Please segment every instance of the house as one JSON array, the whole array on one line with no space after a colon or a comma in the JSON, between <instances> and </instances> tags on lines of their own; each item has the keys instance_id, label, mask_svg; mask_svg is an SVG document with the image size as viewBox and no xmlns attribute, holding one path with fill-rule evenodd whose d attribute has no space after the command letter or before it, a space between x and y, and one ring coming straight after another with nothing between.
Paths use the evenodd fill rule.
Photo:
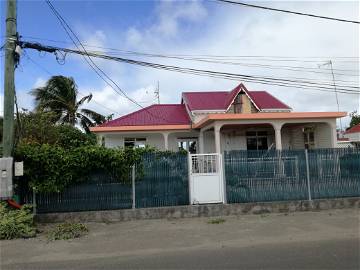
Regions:
<instances>
[{"instance_id":1,"label":"house","mask_svg":"<svg viewBox=\"0 0 360 270\"><path fill-rule=\"evenodd\" d=\"M293 112L290 107L266 91L249 91L242 83L230 91L192 92L182 92L181 104L158 104L150 106L92 128L91 131L97 134L102 140L106 147L142 147L146 145L152 146L162 150L170 150L175 151L181 148L188 150L192 153L218 153L231 150L245 150L290 149L335 148L337 143L336 119L346 116L346 112Z\"/></svg>"},{"instance_id":2,"label":"house","mask_svg":"<svg viewBox=\"0 0 360 270\"><path fill-rule=\"evenodd\" d=\"M355 147L359 147L360 149L360 124L357 124L349 129L344 133L344 137L348 139L351 144L355 145Z\"/></svg>"}]
</instances>

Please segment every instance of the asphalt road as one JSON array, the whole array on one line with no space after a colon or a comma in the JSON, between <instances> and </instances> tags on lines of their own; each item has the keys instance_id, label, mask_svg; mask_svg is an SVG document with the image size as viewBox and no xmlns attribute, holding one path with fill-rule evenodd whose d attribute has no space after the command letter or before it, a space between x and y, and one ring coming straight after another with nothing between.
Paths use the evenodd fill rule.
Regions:
<instances>
[{"instance_id":1,"label":"asphalt road","mask_svg":"<svg viewBox=\"0 0 360 270\"><path fill-rule=\"evenodd\" d=\"M128 222L109 224L89 223L90 234L83 238L70 241L61 241L47 242L44 235L28 240L1 241L0 270L13 269L75 269L222 269L360 269L359 209L352 209L288 214L252 215L233 217L223 217L226 221L220 224L208 224L209 219L200 218L172 220L153 220Z\"/></svg>"},{"instance_id":2,"label":"asphalt road","mask_svg":"<svg viewBox=\"0 0 360 270\"><path fill-rule=\"evenodd\" d=\"M92 259L66 260L46 262L11 264L1 269L17 269L21 270L32 269L72 269L77 270L84 269L355 269L360 269L359 254L359 244L358 239L348 239L339 241L323 241L300 243L293 243L253 246L240 248L236 247L227 247L225 246L212 249L193 249L188 251L164 252L157 254L137 256L118 256Z\"/></svg>"}]
</instances>

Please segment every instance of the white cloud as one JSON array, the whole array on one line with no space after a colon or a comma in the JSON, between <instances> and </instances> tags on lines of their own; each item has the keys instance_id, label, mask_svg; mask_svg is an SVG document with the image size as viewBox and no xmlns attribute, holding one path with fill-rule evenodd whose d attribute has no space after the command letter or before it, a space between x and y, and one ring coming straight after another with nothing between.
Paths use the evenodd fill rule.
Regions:
<instances>
[{"instance_id":1,"label":"white cloud","mask_svg":"<svg viewBox=\"0 0 360 270\"><path fill-rule=\"evenodd\" d=\"M47 80L41 77L38 77L35 82L33 86L32 87L32 88L36 88L45 86L45 85L47 81Z\"/></svg>"}]
</instances>

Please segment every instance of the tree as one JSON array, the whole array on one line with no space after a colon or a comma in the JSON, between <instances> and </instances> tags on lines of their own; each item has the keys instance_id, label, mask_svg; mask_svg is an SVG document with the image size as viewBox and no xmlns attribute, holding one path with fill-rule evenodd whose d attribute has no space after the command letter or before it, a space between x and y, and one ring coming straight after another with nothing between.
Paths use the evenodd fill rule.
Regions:
<instances>
[{"instance_id":1,"label":"tree","mask_svg":"<svg viewBox=\"0 0 360 270\"><path fill-rule=\"evenodd\" d=\"M56 123L65 124L69 124L73 126L78 125L82 127L89 134L89 127L91 127L102 123L106 120L104 116L92 110L84 108L79 108L86 102L90 102L92 98L92 94L85 96L78 100L78 89L73 78L61 76L52 76L47 82L45 86L33 89L30 93L35 97L36 107L36 111L41 112L53 112L55 115L55 119Z\"/></svg>"},{"instance_id":2,"label":"tree","mask_svg":"<svg viewBox=\"0 0 360 270\"><path fill-rule=\"evenodd\" d=\"M360 124L360 114L357 113L357 111L354 111L350 113L350 115L351 119L349 128L350 128L358 124Z\"/></svg>"},{"instance_id":3,"label":"tree","mask_svg":"<svg viewBox=\"0 0 360 270\"><path fill-rule=\"evenodd\" d=\"M72 148L96 144L96 135L92 133L86 134L75 127L68 124L58 125L54 124L55 114L51 112L29 112L25 111L18 114L16 120L16 138L17 144L37 144L41 145L44 144L55 145L67 148Z\"/></svg>"}]
</instances>

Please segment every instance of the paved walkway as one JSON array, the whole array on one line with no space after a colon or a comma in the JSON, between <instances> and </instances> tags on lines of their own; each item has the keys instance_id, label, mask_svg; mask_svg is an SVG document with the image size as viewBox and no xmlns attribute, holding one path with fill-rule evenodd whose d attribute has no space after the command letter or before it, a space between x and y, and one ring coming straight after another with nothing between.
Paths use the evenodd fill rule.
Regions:
<instances>
[{"instance_id":1,"label":"paved walkway","mask_svg":"<svg viewBox=\"0 0 360 270\"><path fill-rule=\"evenodd\" d=\"M209 224L208 221L213 219L201 218L170 220L146 220L109 224L89 223L90 234L83 238L70 241L58 241L47 243L45 236L24 240L1 241L1 270L6 269L360 269L359 209L346 209L316 212L300 212L288 214L248 215L236 217L224 217L225 222L220 224Z\"/></svg>"}]
</instances>

